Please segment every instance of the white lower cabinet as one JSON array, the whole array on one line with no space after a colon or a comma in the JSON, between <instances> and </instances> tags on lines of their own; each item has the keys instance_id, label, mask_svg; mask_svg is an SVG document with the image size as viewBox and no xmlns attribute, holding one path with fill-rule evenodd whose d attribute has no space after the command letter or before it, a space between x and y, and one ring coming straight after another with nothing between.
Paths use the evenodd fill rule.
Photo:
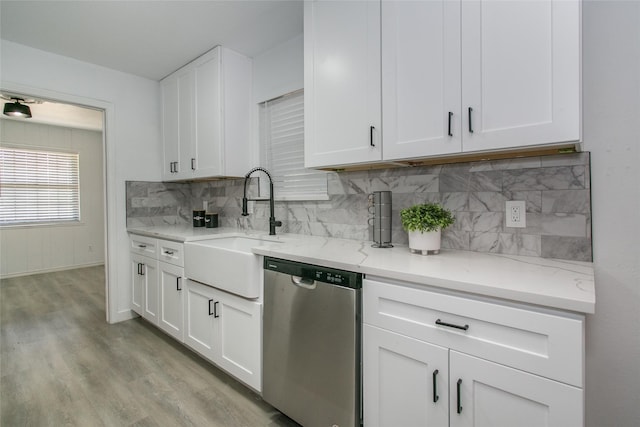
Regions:
<instances>
[{"instance_id":1,"label":"white lower cabinet","mask_svg":"<svg viewBox=\"0 0 640 427\"><path fill-rule=\"evenodd\" d=\"M180 341L184 341L184 268L164 262L159 262L159 291L160 302L159 327L167 333Z\"/></svg>"},{"instance_id":2,"label":"white lower cabinet","mask_svg":"<svg viewBox=\"0 0 640 427\"><path fill-rule=\"evenodd\" d=\"M131 309L176 339L190 347L225 371L257 391L261 392L262 366L261 348L262 305L260 300L246 299L191 280L186 279L184 265L184 247L182 243L131 234L130 238L131 266L131 284L132 288Z\"/></svg>"},{"instance_id":3,"label":"white lower cabinet","mask_svg":"<svg viewBox=\"0 0 640 427\"><path fill-rule=\"evenodd\" d=\"M449 414L448 401L448 349L411 338L369 325L363 326L363 340L364 422L366 427L399 426L409 427L414 426L447 426Z\"/></svg>"},{"instance_id":4,"label":"white lower cabinet","mask_svg":"<svg viewBox=\"0 0 640 427\"><path fill-rule=\"evenodd\" d=\"M261 305L259 301L245 299L187 279L186 283L185 316L185 331L184 342L189 346L241 381L260 392L261 387Z\"/></svg>"},{"instance_id":5,"label":"white lower cabinet","mask_svg":"<svg viewBox=\"0 0 640 427\"><path fill-rule=\"evenodd\" d=\"M131 268L131 282L132 290L131 309L144 318L176 337L180 337L182 326L182 298L180 293L165 292L171 282L175 283L178 278L182 279L184 273L183 262L183 244L181 243L132 234L130 238ZM179 307L180 312L176 311L176 307Z\"/></svg>"},{"instance_id":6,"label":"white lower cabinet","mask_svg":"<svg viewBox=\"0 0 640 427\"><path fill-rule=\"evenodd\" d=\"M142 264L146 258L138 255L132 254L130 259L131 269L130 267L131 279L131 287L132 291L131 298L131 309L139 315L142 316L143 312L143 298L144 282L145 278L142 274Z\"/></svg>"},{"instance_id":7,"label":"white lower cabinet","mask_svg":"<svg viewBox=\"0 0 640 427\"><path fill-rule=\"evenodd\" d=\"M131 254L132 291L132 309L137 313L152 323L157 324L158 322L159 305L158 292L158 261L149 257L136 254Z\"/></svg>"},{"instance_id":8,"label":"white lower cabinet","mask_svg":"<svg viewBox=\"0 0 640 427\"><path fill-rule=\"evenodd\" d=\"M526 307L421 289L409 284L395 284L366 279L363 285L363 389L364 423L366 427L417 426L503 426L562 427L583 425L583 330L584 316Z\"/></svg>"},{"instance_id":9,"label":"white lower cabinet","mask_svg":"<svg viewBox=\"0 0 640 427\"><path fill-rule=\"evenodd\" d=\"M450 426L499 426L539 427L552 426L563 427L583 425L583 393L582 389L461 353L450 351L449 372L450 377L449 398L451 408L450 413Z\"/></svg>"}]
</instances>

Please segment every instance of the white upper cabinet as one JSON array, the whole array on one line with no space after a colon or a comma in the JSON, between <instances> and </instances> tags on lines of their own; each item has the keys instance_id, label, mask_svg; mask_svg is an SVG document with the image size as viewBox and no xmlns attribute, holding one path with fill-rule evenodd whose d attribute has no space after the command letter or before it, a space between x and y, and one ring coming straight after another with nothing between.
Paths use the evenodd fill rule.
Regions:
<instances>
[{"instance_id":1,"label":"white upper cabinet","mask_svg":"<svg viewBox=\"0 0 640 427\"><path fill-rule=\"evenodd\" d=\"M433 1L382 1L382 75L383 159L388 160L420 157L460 152L462 145L461 129L460 40L460 2L446 0Z\"/></svg>"},{"instance_id":2,"label":"white upper cabinet","mask_svg":"<svg viewBox=\"0 0 640 427\"><path fill-rule=\"evenodd\" d=\"M466 153L566 145L580 140L581 93L580 88L580 0L535 0L511 1L481 0L441 0L327 1L317 0L305 3L305 161L306 167L333 167Z\"/></svg>"},{"instance_id":3,"label":"white upper cabinet","mask_svg":"<svg viewBox=\"0 0 640 427\"><path fill-rule=\"evenodd\" d=\"M161 81L163 132L163 180L178 180L224 176L242 176L251 168L251 159L247 154L251 148L251 117L252 67L250 59L228 49L217 47Z\"/></svg>"},{"instance_id":4,"label":"white upper cabinet","mask_svg":"<svg viewBox=\"0 0 640 427\"><path fill-rule=\"evenodd\" d=\"M470 0L462 2L462 69L463 151L478 151L576 141L580 139L581 84L580 27L580 0L542 0L518 1Z\"/></svg>"},{"instance_id":5,"label":"white upper cabinet","mask_svg":"<svg viewBox=\"0 0 640 427\"><path fill-rule=\"evenodd\" d=\"M305 167L316 167L373 162L382 160L381 139L380 48L380 3L373 1L316 1L304 3L305 105Z\"/></svg>"},{"instance_id":6,"label":"white upper cabinet","mask_svg":"<svg viewBox=\"0 0 640 427\"><path fill-rule=\"evenodd\" d=\"M194 159L193 168L197 176L210 176L223 175L224 164L223 160L224 152L222 144L221 102L220 71L220 59L214 50L214 54L199 58L194 64L195 91L195 135L193 147Z\"/></svg>"}]
</instances>

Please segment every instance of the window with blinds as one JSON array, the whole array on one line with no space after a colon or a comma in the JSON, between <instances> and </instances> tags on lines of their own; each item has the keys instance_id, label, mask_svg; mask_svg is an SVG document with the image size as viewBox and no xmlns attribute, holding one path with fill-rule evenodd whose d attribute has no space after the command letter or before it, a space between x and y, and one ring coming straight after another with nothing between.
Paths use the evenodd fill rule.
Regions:
<instances>
[{"instance_id":1,"label":"window with blinds","mask_svg":"<svg viewBox=\"0 0 640 427\"><path fill-rule=\"evenodd\" d=\"M44 151L7 148L0 148L0 225L12 225L76 221L80 220L79 195L79 157L77 153L52 152Z\"/></svg>"},{"instance_id":2,"label":"window with blinds","mask_svg":"<svg viewBox=\"0 0 640 427\"><path fill-rule=\"evenodd\" d=\"M261 162L270 172L274 181L274 195L276 200L328 200L327 185L327 172L304 168L304 104L303 91L301 90L260 104L260 140Z\"/></svg>"}]
</instances>

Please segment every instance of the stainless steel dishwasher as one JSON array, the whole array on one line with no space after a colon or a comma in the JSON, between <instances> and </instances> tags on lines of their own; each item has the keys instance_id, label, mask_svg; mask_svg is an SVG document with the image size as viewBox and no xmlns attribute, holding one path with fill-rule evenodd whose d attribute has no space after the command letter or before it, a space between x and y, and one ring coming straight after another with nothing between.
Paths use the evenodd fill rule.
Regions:
<instances>
[{"instance_id":1,"label":"stainless steel dishwasher","mask_svg":"<svg viewBox=\"0 0 640 427\"><path fill-rule=\"evenodd\" d=\"M266 257L264 263L263 381L263 399L305 427L360 426L362 418L361 407L361 300L362 274Z\"/></svg>"}]
</instances>

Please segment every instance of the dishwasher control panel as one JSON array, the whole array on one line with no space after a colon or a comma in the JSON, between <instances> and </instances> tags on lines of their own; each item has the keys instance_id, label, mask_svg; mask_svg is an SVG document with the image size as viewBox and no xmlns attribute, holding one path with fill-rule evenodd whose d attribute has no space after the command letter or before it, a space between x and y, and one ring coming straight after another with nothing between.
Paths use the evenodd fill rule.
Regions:
<instances>
[{"instance_id":1,"label":"dishwasher control panel","mask_svg":"<svg viewBox=\"0 0 640 427\"><path fill-rule=\"evenodd\" d=\"M362 288L362 274L353 272L302 263L286 260L264 257L264 269L269 270L276 271L281 273L317 281L357 289Z\"/></svg>"},{"instance_id":2,"label":"dishwasher control panel","mask_svg":"<svg viewBox=\"0 0 640 427\"><path fill-rule=\"evenodd\" d=\"M350 281L350 277L339 272L323 271L315 270L315 280L328 283L343 285L348 286Z\"/></svg>"}]
</instances>

